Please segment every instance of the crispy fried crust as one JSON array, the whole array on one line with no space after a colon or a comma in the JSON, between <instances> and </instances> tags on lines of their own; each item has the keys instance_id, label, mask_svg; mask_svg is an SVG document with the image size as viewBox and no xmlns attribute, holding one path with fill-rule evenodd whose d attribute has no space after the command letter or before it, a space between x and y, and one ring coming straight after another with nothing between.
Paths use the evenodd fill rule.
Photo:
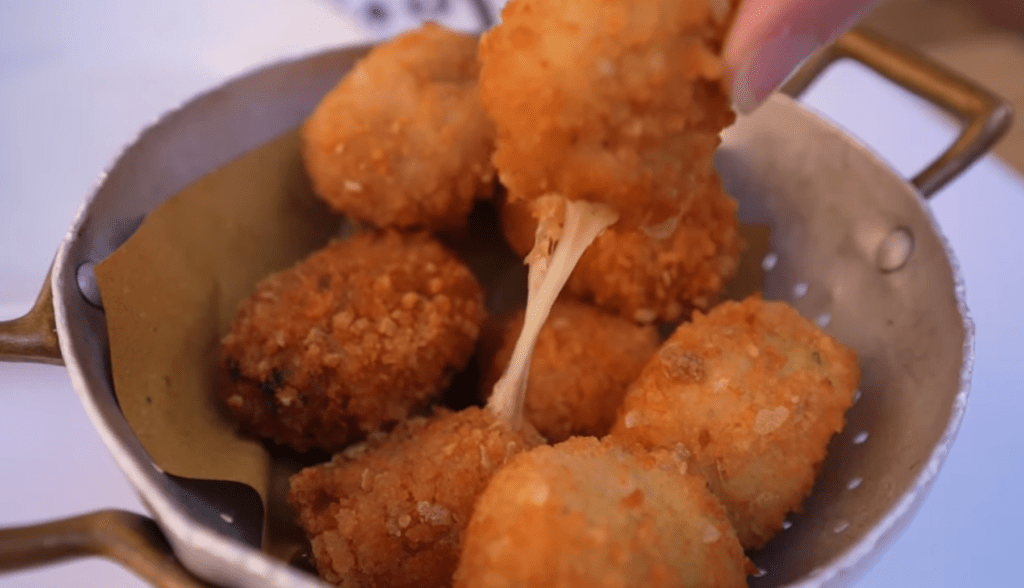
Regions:
<instances>
[{"instance_id":1,"label":"crispy fried crust","mask_svg":"<svg viewBox=\"0 0 1024 588\"><path fill-rule=\"evenodd\" d=\"M359 234L348 240L331 243L291 269L265 279L242 306L232 328L222 341L221 394L226 409L251 432L301 450L313 448L337 449L367 433L394 424L418 410L446 386L454 373L464 368L472 354L485 313L481 288L469 270L452 254L427 234L404 235L394 231Z\"/></svg>"},{"instance_id":2,"label":"crispy fried crust","mask_svg":"<svg viewBox=\"0 0 1024 588\"><path fill-rule=\"evenodd\" d=\"M617 0L514 0L505 6L500 24L483 35L480 45L480 90L484 107L495 123L497 137L494 163L512 199L533 199L551 192L608 204L620 215L620 222L628 226L657 225L685 208L713 172L712 159L722 129L734 121L724 82L724 69L719 56L726 30L737 2L694 0L641 0L627 3Z\"/></svg>"},{"instance_id":3,"label":"crispy fried crust","mask_svg":"<svg viewBox=\"0 0 1024 588\"><path fill-rule=\"evenodd\" d=\"M493 126L483 112L478 91L477 39L473 36L452 32L430 22L418 29L376 46L319 104L302 129L302 154L315 192L337 210L357 220L384 227L440 229L464 225L475 198L490 197L494 187L494 173L490 158L493 147Z\"/></svg>"},{"instance_id":4,"label":"crispy fried crust","mask_svg":"<svg viewBox=\"0 0 1024 588\"><path fill-rule=\"evenodd\" d=\"M605 313L589 305L561 300L555 303L545 324L542 328L531 360L525 404L525 417L551 442L560 442L574 435L602 436L608 432L627 388L660 344L656 330ZM483 397L489 396L491 388L504 371L523 323L523 312L505 326L502 345L485 368Z\"/></svg>"},{"instance_id":5,"label":"crispy fried crust","mask_svg":"<svg viewBox=\"0 0 1024 588\"><path fill-rule=\"evenodd\" d=\"M746 558L719 502L708 491L702 478L682 472L686 465L668 452L628 452L614 443L600 442L591 437L576 437L555 446L542 446L517 455L495 475L481 496L464 535L462 552L455 578L455 588L674 587L746 587Z\"/></svg>"},{"instance_id":6,"label":"crispy fried crust","mask_svg":"<svg viewBox=\"0 0 1024 588\"><path fill-rule=\"evenodd\" d=\"M713 492L722 500L745 548L759 547L781 529L785 514L799 509L802 501L810 491L831 437L841 430L860 376L855 354L808 322L787 304L750 297L741 303L724 302L706 315L697 313L691 323L682 324L657 352L628 391L611 435L627 443L636 442L648 448L681 448L689 452L691 470L704 476Z\"/></svg>"},{"instance_id":7,"label":"crispy fried crust","mask_svg":"<svg viewBox=\"0 0 1024 588\"><path fill-rule=\"evenodd\" d=\"M290 502L311 541L314 559L323 578L346 588L385 586L396 588L429 588L450 586L459 551L459 542L476 500L495 471L513 455L543 442L536 432L514 432L490 411L474 407L458 412L440 411L430 418L416 417L403 422L389 434L374 434L368 442L351 447L328 463L306 469L291 478Z\"/></svg>"},{"instance_id":8,"label":"crispy fried crust","mask_svg":"<svg viewBox=\"0 0 1024 588\"><path fill-rule=\"evenodd\" d=\"M736 202L723 191L719 179L713 176L705 183L700 194L682 214L662 227L664 233L616 224L599 236L583 255L566 285L566 291L569 295L592 303L608 311L641 323L678 321L688 317L693 310L706 310L716 303L729 280L736 275L742 245L739 237ZM524 256L532 246L536 224L525 201L506 201L502 208L502 229L511 247Z\"/></svg>"}]
</instances>

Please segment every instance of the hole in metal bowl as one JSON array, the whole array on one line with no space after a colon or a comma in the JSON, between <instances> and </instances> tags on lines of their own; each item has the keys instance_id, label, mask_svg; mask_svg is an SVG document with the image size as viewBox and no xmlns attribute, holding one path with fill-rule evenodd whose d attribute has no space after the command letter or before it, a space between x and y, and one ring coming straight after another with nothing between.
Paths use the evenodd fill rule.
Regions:
<instances>
[{"instance_id":1,"label":"hole in metal bowl","mask_svg":"<svg viewBox=\"0 0 1024 588\"><path fill-rule=\"evenodd\" d=\"M95 263L88 261L81 264L76 271L76 281L78 289L85 300L94 307L102 309L102 300L99 286L95 273Z\"/></svg>"},{"instance_id":2,"label":"hole in metal bowl","mask_svg":"<svg viewBox=\"0 0 1024 588\"><path fill-rule=\"evenodd\" d=\"M889 273L899 270L907 263L914 249L914 237L907 227L898 227L881 241L876 254L876 265L882 272Z\"/></svg>"},{"instance_id":3,"label":"hole in metal bowl","mask_svg":"<svg viewBox=\"0 0 1024 588\"><path fill-rule=\"evenodd\" d=\"M830 324L831 320L831 314L827 312L823 312L816 317L815 322L819 328L825 328Z\"/></svg>"}]
</instances>

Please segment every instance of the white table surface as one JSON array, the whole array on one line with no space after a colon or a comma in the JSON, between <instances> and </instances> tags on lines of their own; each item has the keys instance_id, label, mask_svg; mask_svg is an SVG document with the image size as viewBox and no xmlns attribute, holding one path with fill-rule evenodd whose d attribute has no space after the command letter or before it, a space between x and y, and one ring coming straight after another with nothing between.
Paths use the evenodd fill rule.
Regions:
<instances>
[{"instance_id":1,"label":"white table surface","mask_svg":"<svg viewBox=\"0 0 1024 588\"><path fill-rule=\"evenodd\" d=\"M394 32L386 27L366 28L344 12L365 10L367 3L342 0L183 0L159 3L123 0L57 1L0 0L0 319L12 318L28 310L57 246L81 202L103 170L146 124L196 93L266 61ZM1024 179L990 156L982 160L933 199L933 211L962 265L977 333L975 367L969 409L958 439L931 494L910 528L858 586L1021 586L1015 550L1024 516L1017 496L1024 484L1024 438L1017 430L1024 417L1020 372L1024 353L1024 313L1018 300L1024 286L1021 264ZM30 523L109 506L144 511L83 413L62 367L0 363L0 526ZM856 68L839 66L810 91L805 99L863 137L906 175L918 169L950 139L953 128L940 116ZM139 586L143 583L110 563L93 560L0 576L0 587ZM455 18L469 18L467 10L455 6Z\"/></svg>"}]
</instances>

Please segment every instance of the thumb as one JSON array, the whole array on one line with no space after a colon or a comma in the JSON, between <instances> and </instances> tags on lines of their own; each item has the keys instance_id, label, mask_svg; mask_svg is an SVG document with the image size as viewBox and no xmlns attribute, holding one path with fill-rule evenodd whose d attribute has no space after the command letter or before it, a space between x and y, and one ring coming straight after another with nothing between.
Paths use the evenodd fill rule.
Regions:
<instances>
[{"instance_id":1,"label":"thumb","mask_svg":"<svg viewBox=\"0 0 1024 588\"><path fill-rule=\"evenodd\" d=\"M762 102L803 60L850 28L879 1L877 0L745 0L739 10L723 51L725 64L730 77L734 105L742 112L749 112Z\"/></svg>"}]
</instances>

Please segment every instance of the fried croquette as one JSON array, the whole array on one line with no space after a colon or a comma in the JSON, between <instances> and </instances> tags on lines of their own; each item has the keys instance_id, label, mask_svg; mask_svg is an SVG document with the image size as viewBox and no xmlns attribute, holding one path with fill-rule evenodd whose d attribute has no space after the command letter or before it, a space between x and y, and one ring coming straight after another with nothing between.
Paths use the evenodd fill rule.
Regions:
<instances>
[{"instance_id":1,"label":"fried croquette","mask_svg":"<svg viewBox=\"0 0 1024 588\"><path fill-rule=\"evenodd\" d=\"M494 172L490 159L493 149L493 126L484 113L478 91L477 41L475 36L452 32L430 22L418 29L376 46L319 104L302 128L302 155L315 192L335 209L354 219L382 227L439 229L463 226L476 198L488 198L494 190Z\"/></svg>"},{"instance_id":2,"label":"fried croquette","mask_svg":"<svg viewBox=\"0 0 1024 588\"><path fill-rule=\"evenodd\" d=\"M494 122L497 134L493 162L512 199L533 199L554 192L573 200L584 199L609 205L627 226L657 226L683 211L714 171L712 161L722 129L734 122L720 54L727 28L738 1L646 0L627 2L607 0L512 0L503 8L501 23L483 35L480 44L480 91L485 109Z\"/></svg>"},{"instance_id":3,"label":"fried croquette","mask_svg":"<svg viewBox=\"0 0 1024 588\"><path fill-rule=\"evenodd\" d=\"M702 478L684 472L686 465L669 452L626 451L616 443L600 442L592 437L575 437L555 446L541 446L518 455L495 474L480 497L464 535L460 561L455 576L455 588L483 588L670 587L713 588L746 586L747 560L718 500L709 493Z\"/></svg>"},{"instance_id":4,"label":"fried croquette","mask_svg":"<svg viewBox=\"0 0 1024 588\"><path fill-rule=\"evenodd\" d=\"M606 0L513 0L504 6L500 23L482 36L480 47L480 95L485 109L496 125L494 164L511 201L531 200L538 223L533 247L525 259L530 266L527 318L506 372L496 384L489 405L516 422L522 415L513 399L522 394L533 345L548 311L587 247L608 227L616 223L656 232L688 209L714 174L713 154L720 142L719 132L734 120L718 53L737 1L653 0L625 3ZM547 202L561 202L562 217L553 216Z\"/></svg>"},{"instance_id":5,"label":"fried croquette","mask_svg":"<svg viewBox=\"0 0 1024 588\"><path fill-rule=\"evenodd\" d=\"M726 302L680 326L658 351L630 387L610 435L626 443L637 442L645 447L685 450L692 471L705 477L712 491L721 499L745 549L761 546L781 529L786 514L798 510L811 489L831 437L842 429L860 378L856 355L782 302L766 302L755 296L740 302Z\"/></svg>"},{"instance_id":6,"label":"fried croquette","mask_svg":"<svg viewBox=\"0 0 1024 588\"><path fill-rule=\"evenodd\" d=\"M482 290L474 277L460 260L425 233L406 235L390 230L377 233L366 232L329 244L292 268L265 279L242 306L221 347L222 400L228 411L249 431L301 451L312 448L337 449L374 431L394 424L421 409L470 361L485 314Z\"/></svg>"},{"instance_id":7,"label":"fried croquette","mask_svg":"<svg viewBox=\"0 0 1024 588\"><path fill-rule=\"evenodd\" d=\"M689 208L665 226L661 233L615 223L598 236L583 255L566 284L565 293L640 323L680 321L696 309L706 310L716 303L729 280L736 275L742 245L739 237L736 202L724 192L717 176L711 176ZM506 239L514 250L524 255L532 248L537 223L530 211L530 203L522 201L506 201L502 207L502 226Z\"/></svg>"},{"instance_id":8,"label":"fried croquette","mask_svg":"<svg viewBox=\"0 0 1024 588\"><path fill-rule=\"evenodd\" d=\"M592 306L573 301L559 300L553 306L548 319L541 329L530 363L524 411L526 418L551 443L559 442L575 435L603 436L608 432L627 388L660 345L657 331L651 326L641 326L598 310ZM506 324L499 348L485 369L484 396L488 395L511 357L513 346L524 322L524 311Z\"/></svg>"},{"instance_id":9,"label":"fried croquette","mask_svg":"<svg viewBox=\"0 0 1024 588\"><path fill-rule=\"evenodd\" d=\"M328 463L305 469L292 477L289 499L311 541L313 557L323 579L346 588L386 586L393 588L426 588L450 586L458 558L460 539L475 502L494 472L515 454L544 442L533 430L515 431L489 411L472 407L456 413L441 409L430 418L417 417L404 421L389 434L375 433L367 442L351 446Z\"/></svg>"}]
</instances>

